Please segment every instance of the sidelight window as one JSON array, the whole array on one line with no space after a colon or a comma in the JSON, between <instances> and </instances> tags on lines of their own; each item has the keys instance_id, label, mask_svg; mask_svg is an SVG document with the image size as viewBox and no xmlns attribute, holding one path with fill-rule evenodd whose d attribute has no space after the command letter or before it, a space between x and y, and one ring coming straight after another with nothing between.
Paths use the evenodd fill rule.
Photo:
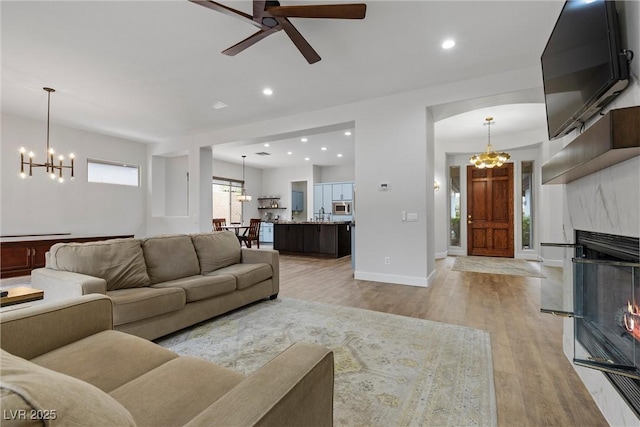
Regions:
<instances>
[{"instance_id":1,"label":"sidelight window","mask_svg":"<svg viewBox=\"0 0 640 427\"><path fill-rule=\"evenodd\" d=\"M534 165L534 161L523 161L521 164L521 196L522 228L521 232L522 238L522 249L526 250L530 250L534 248L534 223L533 219L534 209L534 194L533 190L534 186L534 174L533 176Z\"/></svg>"},{"instance_id":2,"label":"sidelight window","mask_svg":"<svg viewBox=\"0 0 640 427\"><path fill-rule=\"evenodd\" d=\"M460 166L451 166L449 169L449 208L450 216L449 220L450 238L450 246L461 246L460 227L460 219L461 215L460 206L461 202L460 197Z\"/></svg>"}]
</instances>

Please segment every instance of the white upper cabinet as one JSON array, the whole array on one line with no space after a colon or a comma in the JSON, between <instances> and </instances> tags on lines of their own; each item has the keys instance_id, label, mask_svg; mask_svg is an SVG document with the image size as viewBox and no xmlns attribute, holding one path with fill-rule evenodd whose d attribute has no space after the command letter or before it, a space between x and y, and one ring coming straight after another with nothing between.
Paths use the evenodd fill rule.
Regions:
<instances>
[{"instance_id":1,"label":"white upper cabinet","mask_svg":"<svg viewBox=\"0 0 640 427\"><path fill-rule=\"evenodd\" d=\"M334 201L348 201L353 200L353 183L336 183L332 185L332 197Z\"/></svg>"}]
</instances>

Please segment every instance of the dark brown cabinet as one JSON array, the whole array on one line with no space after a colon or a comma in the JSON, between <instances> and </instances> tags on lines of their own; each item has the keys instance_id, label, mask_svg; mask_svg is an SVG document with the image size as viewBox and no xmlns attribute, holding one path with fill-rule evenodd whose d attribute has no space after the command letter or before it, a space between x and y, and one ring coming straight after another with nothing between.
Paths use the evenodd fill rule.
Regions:
<instances>
[{"instance_id":1,"label":"dark brown cabinet","mask_svg":"<svg viewBox=\"0 0 640 427\"><path fill-rule=\"evenodd\" d=\"M0 278L17 277L15 276L29 275L33 269L40 268L45 266L45 253L55 244L61 242L84 242L104 240L116 238L126 238L133 237L133 235L114 236L80 237L73 238L68 236L60 237L44 237L38 240L32 240L28 239L22 240L15 238L0 241Z\"/></svg>"},{"instance_id":2,"label":"dark brown cabinet","mask_svg":"<svg viewBox=\"0 0 640 427\"><path fill-rule=\"evenodd\" d=\"M342 257L351 254L351 245L350 224L344 223L329 223L325 224L317 223L293 223L289 224L274 224L274 249L278 250L284 253L291 253L313 255L332 257Z\"/></svg>"},{"instance_id":3,"label":"dark brown cabinet","mask_svg":"<svg viewBox=\"0 0 640 427\"><path fill-rule=\"evenodd\" d=\"M303 252L304 248L303 243L304 239L303 234L304 230L297 225L289 224L274 224L274 248L283 252Z\"/></svg>"}]
</instances>

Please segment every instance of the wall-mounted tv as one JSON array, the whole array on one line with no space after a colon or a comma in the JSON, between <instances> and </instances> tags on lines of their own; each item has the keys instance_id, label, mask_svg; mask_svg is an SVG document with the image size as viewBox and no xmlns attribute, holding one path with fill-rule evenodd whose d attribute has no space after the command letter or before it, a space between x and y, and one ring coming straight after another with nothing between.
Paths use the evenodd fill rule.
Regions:
<instances>
[{"instance_id":1,"label":"wall-mounted tv","mask_svg":"<svg viewBox=\"0 0 640 427\"><path fill-rule=\"evenodd\" d=\"M620 33L615 2L600 0L577 0L566 2L557 21L541 57L549 139L554 139L570 132L598 112L618 95L628 85L628 61L620 41Z\"/></svg>"}]
</instances>

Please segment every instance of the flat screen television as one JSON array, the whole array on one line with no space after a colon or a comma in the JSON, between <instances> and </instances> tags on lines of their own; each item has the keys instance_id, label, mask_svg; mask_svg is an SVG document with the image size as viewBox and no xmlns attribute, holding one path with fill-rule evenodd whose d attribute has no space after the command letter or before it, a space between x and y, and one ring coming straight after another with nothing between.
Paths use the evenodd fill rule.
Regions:
<instances>
[{"instance_id":1,"label":"flat screen television","mask_svg":"<svg viewBox=\"0 0 640 427\"><path fill-rule=\"evenodd\" d=\"M549 139L554 139L567 134L581 125L615 98L628 85L628 61L622 46L615 2L600 0L566 1L541 57Z\"/></svg>"}]
</instances>

